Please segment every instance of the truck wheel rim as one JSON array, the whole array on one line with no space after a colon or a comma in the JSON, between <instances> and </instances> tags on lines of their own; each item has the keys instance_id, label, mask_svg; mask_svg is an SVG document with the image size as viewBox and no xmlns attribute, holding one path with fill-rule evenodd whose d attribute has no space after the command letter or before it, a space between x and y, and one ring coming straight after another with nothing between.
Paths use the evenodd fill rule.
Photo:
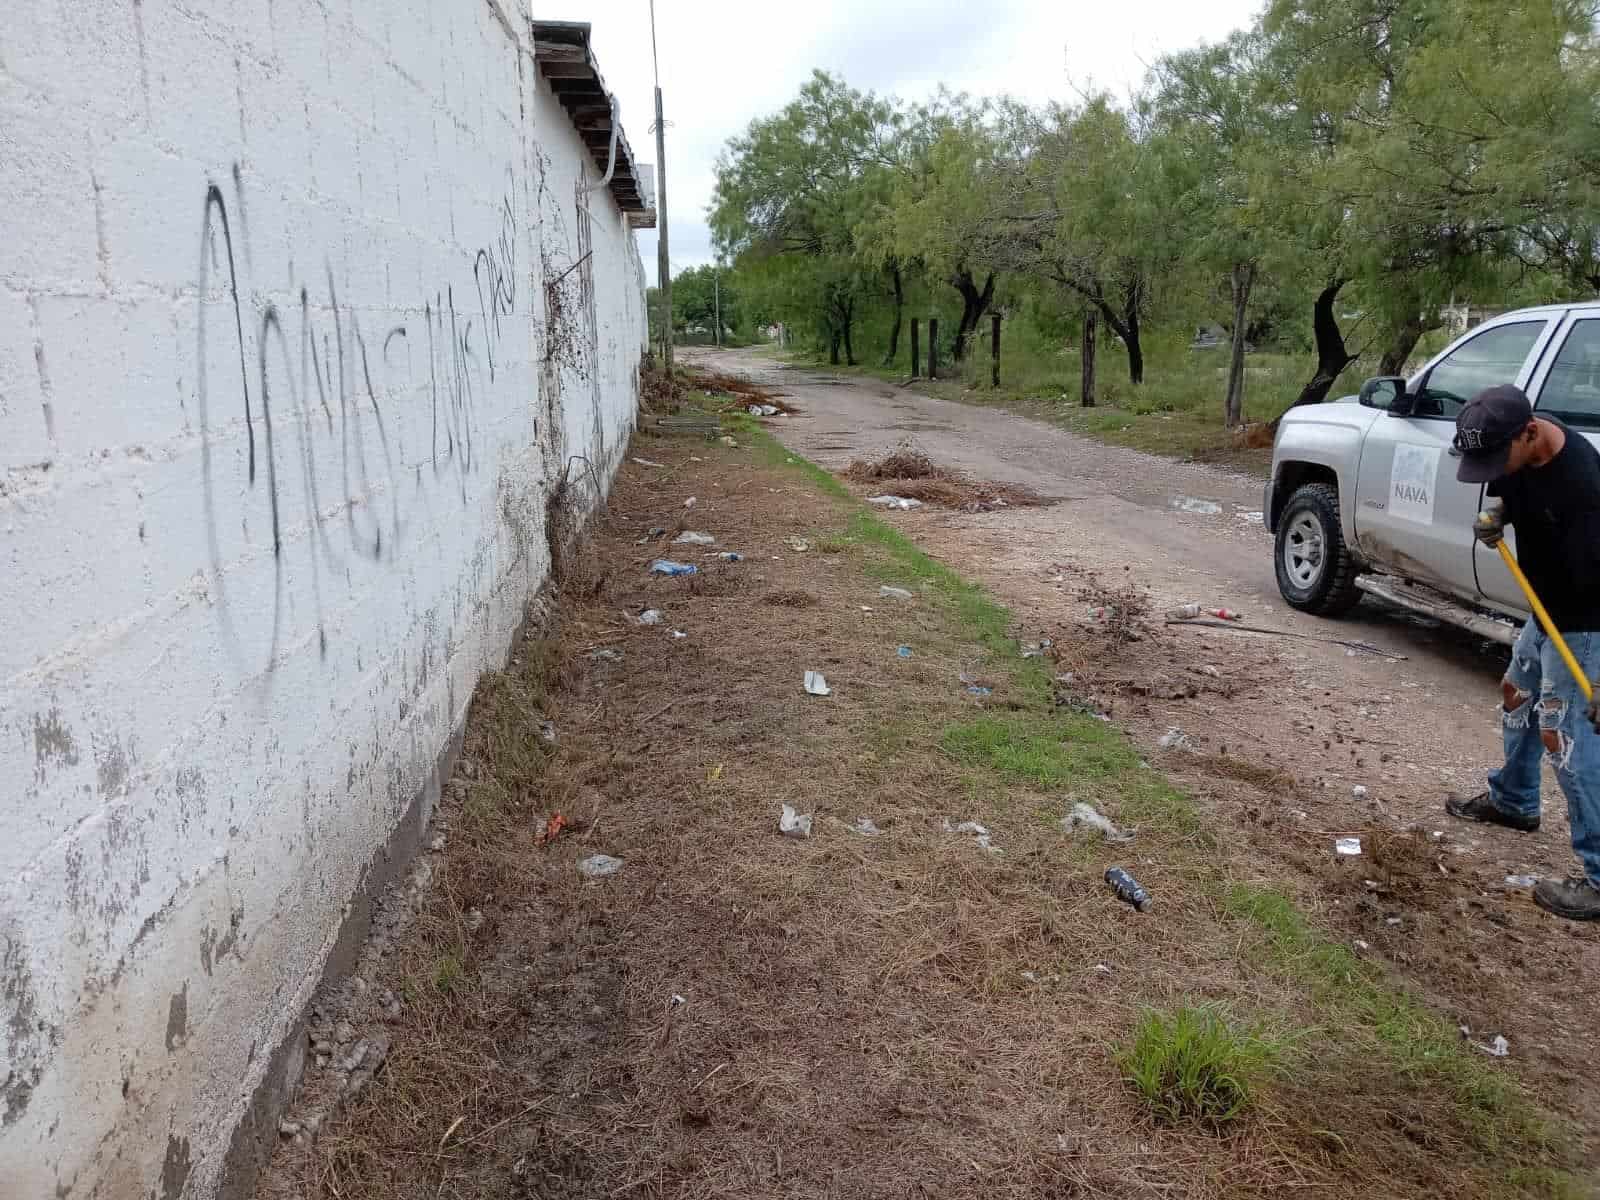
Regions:
<instances>
[{"instance_id":1,"label":"truck wheel rim","mask_svg":"<svg viewBox=\"0 0 1600 1200\"><path fill-rule=\"evenodd\" d=\"M1323 569L1325 548L1325 536L1320 522L1310 513L1300 513L1290 522L1283 541L1282 558L1286 574L1297 587L1306 589L1315 585Z\"/></svg>"}]
</instances>

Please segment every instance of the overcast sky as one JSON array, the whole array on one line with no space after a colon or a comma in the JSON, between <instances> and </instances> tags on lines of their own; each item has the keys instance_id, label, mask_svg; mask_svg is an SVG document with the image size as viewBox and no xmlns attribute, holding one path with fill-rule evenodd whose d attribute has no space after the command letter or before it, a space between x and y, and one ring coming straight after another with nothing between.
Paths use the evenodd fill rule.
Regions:
<instances>
[{"instance_id":1,"label":"overcast sky","mask_svg":"<svg viewBox=\"0 0 1600 1200\"><path fill-rule=\"evenodd\" d=\"M852 87L918 101L941 84L977 95L1009 94L1032 101L1073 98L1074 86L1104 88L1124 97L1142 81L1146 65L1163 53L1218 39L1251 20L1261 0L1117 0L1102 5L1070 0L925 0L915 7L888 0L814 0L794 5L706 0L656 0L656 32L665 109L672 270L676 272L713 259L705 212L713 191L715 160L723 144L755 118L782 108L816 67L841 75ZM591 21L593 50L608 87L618 96L628 140L642 163L655 161L649 0L572 0L568 4L534 1L536 18ZM656 235L642 230L638 236L650 281L656 282Z\"/></svg>"}]
</instances>

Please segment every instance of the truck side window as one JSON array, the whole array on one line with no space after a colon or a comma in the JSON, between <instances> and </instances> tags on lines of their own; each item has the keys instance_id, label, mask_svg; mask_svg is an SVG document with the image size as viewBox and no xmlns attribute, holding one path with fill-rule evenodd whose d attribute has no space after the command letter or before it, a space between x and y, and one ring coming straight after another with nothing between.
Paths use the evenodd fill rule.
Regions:
<instances>
[{"instance_id":1,"label":"truck side window","mask_svg":"<svg viewBox=\"0 0 1600 1200\"><path fill-rule=\"evenodd\" d=\"M1573 325L1551 367L1537 400L1537 409L1540 414L1556 417L1574 428L1600 429L1600 320L1581 320Z\"/></svg>"},{"instance_id":2,"label":"truck side window","mask_svg":"<svg viewBox=\"0 0 1600 1200\"><path fill-rule=\"evenodd\" d=\"M1515 382L1525 360L1543 329L1546 322L1539 320L1501 325L1485 331L1455 349L1428 372L1413 411L1414 416L1454 419L1466 402L1483 389L1494 385Z\"/></svg>"}]
</instances>

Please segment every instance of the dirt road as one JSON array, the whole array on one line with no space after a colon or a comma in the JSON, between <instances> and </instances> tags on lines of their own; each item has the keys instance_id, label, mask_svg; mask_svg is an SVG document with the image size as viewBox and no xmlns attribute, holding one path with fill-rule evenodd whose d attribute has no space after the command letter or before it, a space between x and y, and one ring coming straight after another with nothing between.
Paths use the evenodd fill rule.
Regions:
<instances>
[{"instance_id":1,"label":"dirt road","mask_svg":"<svg viewBox=\"0 0 1600 1200\"><path fill-rule=\"evenodd\" d=\"M922 546L985 585L1017 613L1030 637L1082 622L1089 574L1148 585L1155 612L1193 600L1242 610L1250 623L1308 637L1361 639L1395 655L1382 657L1323 642L1218 631L1162 629L1091 699L1132 730L1154 756L1163 733L1181 728L1196 745L1193 770L1168 753L1161 760L1197 793L1234 812L1242 827L1275 825L1266 841L1295 847L1310 876L1306 900L1346 924L1357 946L1421 974L1437 1001L1474 1029L1493 1028L1554 1077L1580 1088L1579 1064L1594 1052L1600 1011L1584 982L1600 967L1600 931L1547 919L1507 876L1564 875L1574 869L1563 799L1547 771L1544 831L1532 837L1453 823L1441 810L1446 790L1477 790L1499 754L1496 684L1505 663L1503 652L1469 638L1363 605L1350 619L1332 622L1293 612L1278 598L1258 479L1105 445L1004 412L931 398L893 385L778 364L754 351L689 351L686 359L764 382L802 412L765 422L789 447L834 470L913 438L933 460L986 480L1022 483L1060 500L1050 507L970 513L925 508L890 516ZM1438 847L1407 894L1397 899L1356 871L1337 872L1331 849L1336 834L1376 835L1409 828ZM1146 685L1165 668L1221 676L1224 692ZM1277 770L1294 778L1288 790L1240 786Z\"/></svg>"}]
</instances>

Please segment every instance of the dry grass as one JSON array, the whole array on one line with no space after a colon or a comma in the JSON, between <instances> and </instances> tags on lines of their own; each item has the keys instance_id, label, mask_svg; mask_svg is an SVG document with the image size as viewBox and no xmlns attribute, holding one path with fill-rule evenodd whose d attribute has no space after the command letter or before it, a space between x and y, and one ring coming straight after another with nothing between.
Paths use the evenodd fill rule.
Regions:
<instances>
[{"instance_id":1,"label":"dry grass","mask_svg":"<svg viewBox=\"0 0 1600 1200\"><path fill-rule=\"evenodd\" d=\"M973 480L960 471L936 465L912 438L899 443L895 450L875 460L855 460L840 474L853 483L871 486L872 490L957 510L975 512L1011 507L1039 507L1055 502L1022 485Z\"/></svg>"},{"instance_id":2,"label":"dry grass","mask_svg":"<svg viewBox=\"0 0 1600 1200\"><path fill-rule=\"evenodd\" d=\"M1371 1197L1537 1195L1509 1178L1428 1071L1398 1075L1359 1016L1339 1019L1277 947L1273 926L1222 901L1231 872L1253 880L1258 864L1232 861L1194 810L1107 724L1049 713L1049 670L996 647L1005 614L888 531L832 507L801 470L749 465L743 451L651 448L674 459L666 473L625 468L591 544L573 556L558 636L521 646L512 669L482 685L447 812L451 843L421 917L373 982L406 996L407 1012L385 1075L315 1147L285 1154L268 1195L347 1200L666 1196L1268 1197L1303 1192ZM1145 1007L1230 1004L1243 1022L1286 1030L1285 1071L1254 1089L1224 1138L1203 1123L1157 1124L1117 1062ZM700 496L695 522L749 558L683 581L647 577L638 534L671 523L688 494ZM1131 849L1066 839L1055 821L1079 799L1140 830ZM1156 894L1155 912L1141 915L1113 900L1099 877L1114 852ZM838 554L787 553L782 539L823 522L851 532ZM776 832L781 802L815 815L816 835L797 842ZM574 864L594 851L625 859L620 875L589 883ZM1001 855L942 828L945 821L982 820ZM876 597L879 581L919 584L917 601L886 606ZM555 810L574 824L548 847L533 842ZM637 627L621 615L650 606L668 614L662 627ZM825 671L833 696L803 695L804 670ZM994 696L978 701L960 686L963 672L993 683ZM865 815L884 833L864 838L852 828ZM537 736L540 720L555 721L555 747ZM588 657L598 647L621 651L620 662Z\"/></svg>"}]
</instances>

